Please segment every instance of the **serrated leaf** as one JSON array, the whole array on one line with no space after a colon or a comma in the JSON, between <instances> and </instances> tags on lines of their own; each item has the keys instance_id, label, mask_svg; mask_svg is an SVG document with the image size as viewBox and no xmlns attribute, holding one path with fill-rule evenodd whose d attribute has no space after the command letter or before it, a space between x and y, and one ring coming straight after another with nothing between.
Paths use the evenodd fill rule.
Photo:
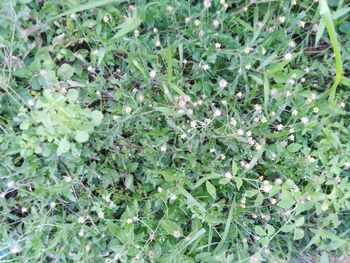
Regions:
<instances>
[{"instance_id":1,"label":"serrated leaf","mask_svg":"<svg viewBox=\"0 0 350 263\"><path fill-rule=\"evenodd\" d=\"M70 149L70 145L69 141L65 138L64 138L60 140L57 150L57 155L60 156L65 153L69 151Z\"/></svg>"}]
</instances>

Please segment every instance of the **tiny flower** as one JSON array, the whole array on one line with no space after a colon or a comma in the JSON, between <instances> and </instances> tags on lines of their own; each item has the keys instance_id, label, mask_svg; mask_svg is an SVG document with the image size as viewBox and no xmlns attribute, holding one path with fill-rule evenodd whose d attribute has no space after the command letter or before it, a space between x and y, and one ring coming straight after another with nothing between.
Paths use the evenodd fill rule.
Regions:
<instances>
[{"instance_id":1,"label":"tiny flower","mask_svg":"<svg viewBox=\"0 0 350 263\"><path fill-rule=\"evenodd\" d=\"M180 238L181 236L181 235L180 231L177 230L173 232L175 233L173 234L175 238Z\"/></svg>"},{"instance_id":2,"label":"tiny flower","mask_svg":"<svg viewBox=\"0 0 350 263\"><path fill-rule=\"evenodd\" d=\"M308 124L309 120L307 119L309 118L303 117L302 116L301 121L304 125Z\"/></svg>"},{"instance_id":3,"label":"tiny flower","mask_svg":"<svg viewBox=\"0 0 350 263\"><path fill-rule=\"evenodd\" d=\"M289 97L291 94L290 90L289 92L288 90L285 95L287 97Z\"/></svg>"},{"instance_id":4,"label":"tiny flower","mask_svg":"<svg viewBox=\"0 0 350 263\"><path fill-rule=\"evenodd\" d=\"M204 64L203 66L202 64L202 67L205 71L209 69L209 65L208 64Z\"/></svg>"},{"instance_id":5,"label":"tiny flower","mask_svg":"<svg viewBox=\"0 0 350 263\"><path fill-rule=\"evenodd\" d=\"M64 176L65 181L68 183L70 183L72 180L73 179L69 176Z\"/></svg>"},{"instance_id":6,"label":"tiny flower","mask_svg":"<svg viewBox=\"0 0 350 263\"><path fill-rule=\"evenodd\" d=\"M76 14L74 13L73 12L70 16L70 17L72 20L76 20L77 18Z\"/></svg>"},{"instance_id":7,"label":"tiny flower","mask_svg":"<svg viewBox=\"0 0 350 263\"><path fill-rule=\"evenodd\" d=\"M82 230L84 229L81 229L78 234L80 237L81 235L81 237L85 235L84 231Z\"/></svg>"},{"instance_id":8,"label":"tiny flower","mask_svg":"<svg viewBox=\"0 0 350 263\"><path fill-rule=\"evenodd\" d=\"M297 116L298 115L298 111L297 110L293 110L292 113L293 116Z\"/></svg>"},{"instance_id":9,"label":"tiny flower","mask_svg":"<svg viewBox=\"0 0 350 263\"><path fill-rule=\"evenodd\" d=\"M293 54L288 52L288 54L287 52L284 56L284 59L288 61L292 59L293 58Z\"/></svg>"},{"instance_id":10,"label":"tiny flower","mask_svg":"<svg viewBox=\"0 0 350 263\"><path fill-rule=\"evenodd\" d=\"M319 26L318 24L313 24L312 29L312 31L316 32L318 30Z\"/></svg>"},{"instance_id":11,"label":"tiny flower","mask_svg":"<svg viewBox=\"0 0 350 263\"><path fill-rule=\"evenodd\" d=\"M249 47L245 47L243 51L245 54L249 54L251 50Z\"/></svg>"},{"instance_id":12,"label":"tiny flower","mask_svg":"<svg viewBox=\"0 0 350 263\"><path fill-rule=\"evenodd\" d=\"M221 44L219 43L215 43L215 45L216 49L220 49L221 48Z\"/></svg>"},{"instance_id":13,"label":"tiny flower","mask_svg":"<svg viewBox=\"0 0 350 263\"><path fill-rule=\"evenodd\" d=\"M211 148L209 151L211 152L209 153L215 153L216 151L216 149L215 148Z\"/></svg>"},{"instance_id":14,"label":"tiny flower","mask_svg":"<svg viewBox=\"0 0 350 263\"><path fill-rule=\"evenodd\" d=\"M181 134L180 138L181 136L181 140L182 138L183 140L187 138L187 137L186 133L182 133L184 134Z\"/></svg>"},{"instance_id":15,"label":"tiny flower","mask_svg":"<svg viewBox=\"0 0 350 263\"><path fill-rule=\"evenodd\" d=\"M282 124L278 124L276 127L277 130L279 131L283 130L283 126L284 127Z\"/></svg>"},{"instance_id":16,"label":"tiny flower","mask_svg":"<svg viewBox=\"0 0 350 263\"><path fill-rule=\"evenodd\" d=\"M204 2L203 3L205 8L209 9L210 8L212 4L211 5L211 0L204 0Z\"/></svg>"},{"instance_id":17,"label":"tiny flower","mask_svg":"<svg viewBox=\"0 0 350 263\"><path fill-rule=\"evenodd\" d=\"M85 221L85 217L79 217L78 219L78 223L83 224Z\"/></svg>"},{"instance_id":18,"label":"tiny flower","mask_svg":"<svg viewBox=\"0 0 350 263\"><path fill-rule=\"evenodd\" d=\"M104 219L104 212L101 211L98 213L98 217L102 219L103 217Z\"/></svg>"},{"instance_id":19,"label":"tiny flower","mask_svg":"<svg viewBox=\"0 0 350 263\"><path fill-rule=\"evenodd\" d=\"M201 101L200 99L197 103L199 104L197 105L202 105L203 103L202 99Z\"/></svg>"},{"instance_id":20,"label":"tiny flower","mask_svg":"<svg viewBox=\"0 0 350 263\"><path fill-rule=\"evenodd\" d=\"M128 106L127 105L124 109L127 114L130 114L132 110L132 108Z\"/></svg>"},{"instance_id":21,"label":"tiny flower","mask_svg":"<svg viewBox=\"0 0 350 263\"><path fill-rule=\"evenodd\" d=\"M300 22L299 20L299 26L302 28L306 27L305 26L305 22L301 20Z\"/></svg>"},{"instance_id":22,"label":"tiny flower","mask_svg":"<svg viewBox=\"0 0 350 263\"><path fill-rule=\"evenodd\" d=\"M278 95L278 90L276 88L272 88L274 89L271 89L271 96L272 96L274 97Z\"/></svg>"},{"instance_id":23,"label":"tiny flower","mask_svg":"<svg viewBox=\"0 0 350 263\"><path fill-rule=\"evenodd\" d=\"M87 69L90 73L94 72L94 69L90 64L87 68Z\"/></svg>"},{"instance_id":24,"label":"tiny flower","mask_svg":"<svg viewBox=\"0 0 350 263\"><path fill-rule=\"evenodd\" d=\"M238 92L237 95L238 98L240 98L244 95L243 94L242 92Z\"/></svg>"},{"instance_id":25,"label":"tiny flower","mask_svg":"<svg viewBox=\"0 0 350 263\"><path fill-rule=\"evenodd\" d=\"M127 220L127 224L132 224L133 223L133 219L132 218L128 218Z\"/></svg>"},{"instance_id":26,"label":"tiny flower","mask_svg":"<svg viewBox=\"0 0 350 263\"><path fill-rule=\"evenodd\" d=\"M203 37L205 33L204 32L203 30L200 30L198 34L200 36L198 37Z\"/></svg>"},{"instance_id":27,"label":"tiny flower","mask_svg":"<svg viewBox=\"0 0 350 263\"><path fill-rule=\"evenodd\" d=\"M285 22L285 17L284 16L280 16L279 19L280 22L283 23Z\"/></svg>"},{"instance_id":28,"label":"tiny flower","mask_svg":"<svg viewBox=\"0 0 350 263\"><path fill-rule=\"evenodd\" d=\"M109 18L108 16L104 16L103 19L103 20L106 24L107 22L108 24Z\"/></svg>"},{"instance_id":29,"label":"tiny flower","mask_svg":"<svg viewBox=\"0 0 350 263\"><path fill-rule=\"evenodd\" d=\"M288 137L288 138L290 141L294 141L295 137L293 134Z\"/></svg>"},{"instance_id":30,"label":"tiny flower","mask_svg":"<svg viewBox=\"0 0 350 263\"><path fill-rule=\"evenodd\" d=\"M158 29L157 28L153 28L153 32L156 33L158 33Z\"/></svg>"},{"instance_id":31,"label":"tiny flower","mask_svg":"<svg viewBox=\"0 0 350 263\"><path fill-rule=\"evenodd\" d=\"M160 187L157 188L158 193L162 193L163 191L164 190Z\"/></svg>"},{"instance_id":32,"label":"tiny flower","mask_svg":"<svg viewBox=\"0 0 350 263\"><path fill-rule=\"evenodd\" d=\"M219 86L222 90L223 89L226 87L227 87L228 84L226 80L225 79L221 79L219 82Z\"/></svg>"},{"instance_id":33,"label":"tiny flower","mask_svg":"<svg viewBox=\"0 0 350 263\"><path fill-rule=\"evenodd\" d=\"M313 110L314 113L318 113L319 112L319 108L318 107L314 107Z\"/></svg>"},{"instance_id":34,"label":"tiny flower","mask_svg":"<svg viewBox=\"0 0 350 263\"><path fill-rule=\"evenodd\" d=\"M247 131L246 134L249 138L252 134L252 132L251 131Z\"/></svg>"},{"instance_id":35,"label":"tiny flower","mask_svg":"<svg viewBox=\"0 0 350 263\"><path fill-rule=\"evenodd\" d=\"M231 179L232 178L232 174L229 172L225 172L224 177L228 179Z\"/></svg>"},{"instance_id":36,"label":"tiny flower","mask_svg":"<svg viewBox=\"0 0 350 263\"><path fill-rule=\"evenodd\" d=\"M14 244L11 248L10 252L13 254L17 254L18 253L20 249L18 244Z\"/></svg>"},{"instance_id":37,"label":"tiny flower","mask_svg":"<svg viewBox=\"0 0 350 263\"><path fill-rule=\"evenodd\" d=\"M7 184L8 189L9 188L13 188L15 185L13 181L9 181Z\"/></svg>"},{"instance_id":38,"label":"tiny flower","mask_svg":"<svg viewBox=\"0 0 350 263\"><path fill-rule=\"evenodd\" d=\"M214 20L213 23L212 23L215 28L219 27L220 24L219 20Z\"/></svg>"},{"instance_id":39,"label":"tiny flower","mask_svg":"<svg viewBox=\"0 0 350 263\"><path fill-rule=\"evenodd\" d=\"M259 113L263 110L262 109L261 105L257 104L255 104L254 107L256 112Z\"/></svg>"},{"instance_id":40,"label":"tiny flower","mask_svg":"<svg viewBox=\"0 0 350 263\"><path fill-rule=\"evenodd\" d=\"M246 66L245 64L245 68L246 70L250 70L251 68L251 64L247 64Z\"/></svg>"},{"instance_id":41,"label":"tiny flower","mask_svg":"<svg viewBox=\"0 0 350 263\"><path fill-rule=\"evenodd\" d=\"M157 47L160 47L161 45L161 44L159 40L158 39L155 43L156 48Z\"/></svg>"},{"instance_id":42,"label":"tiny flower","mask_svg":"<svg viewBox=\"0 0 350 263\"><path fill-rule=\"evenodd\" d=\"M270 201L272 205L275 205L277 202L278 201L274 198L270 198L272 199Z\"/></svg>"},{"instance_id":43,"label":"tiny flower","mask_svg":"<svg viewBox=\"0 0 350 263\"><path fill-rule=\"evenodd\" d=\"M154 252L153 251L149 251L148 253L148 257L151 258L155 257L154 256Z\"/></svg>"},{"instance_id":44,"label":"tiny flower","mask_svg":"<svg viewBox=\"0 0 350 263\"><path fill-rule=\"evenodd\" d=\"M283 182L281 178L276 178L275 181L276 186L277 185L281 185Z\"/></svg>"},{"instance_id":45,"label":"tiny flower","mask_svg":"<svg viewBox=\"0 0 350 263\"><path fill-rule=\"evenodd\" d=\"M350 169L350 162L345 162L344 165L345 169Z\"/></svg>"},{"instance_id":46,"label":"tiny flower","mask_svg":"<svg viewBox=\"0 0 350 263\"><path fill-rule=\"evenodd\" d=\"M341 102L340 105L341 108L345 108L345 102Z\"/></svg>"},{"instance_id":47,"label":"tiny flower","mask_svg":"<svg viewBox=\"0 0 350 263\"><path fill-rule=\"evenodd\" d=\"M140 35L140 31L138 30L134 30L134 34L136 38L137 37Z\"/></svg>"},{"instance_id":48,"label":"tiny flower","mask_svg":"<svg viewBox=\"0 0 350 263\"><path fill-rule=\"evenodd\" d=\"M189 62L185 59L183 61L184 66L185 65Z\"/></svg>"},{"instance_id":49,"label":"tiny flower","mask_svg":"<svg viewBox=\"0 0 350 263\"><path fill-rule=\"evenodd\" d=\"M28 211L26 207L22 207L21 210L22 213L26 213Z\"/></svg>"},{"instance_id":50,"label":"tiny flower","mask_svg":"<svg viewBox=\"0 0 350 263\"><path fill-rule=\"evenodd\" d=\"M262 117L261 120L262 123L266 123L267 121L266 117Z\"/></svg>"},{"instance_id":51,"label":"tiny flower","mask_svg":"<svg viewBox=\"0 0 350 263\"><path fill-rule=\"evenodd\" d=\"M186 236L185 239L186 242L188 242L192 239L188 236Z\"/></svg>"},{"instance_id":52,"label":"tiny flower","mask_svg":"<svg viewBox=\"0 0 350 263\"><path fill-rule=\"evenodd\" d=\"M154 69L150 71L149 75L151 79L155 79L156 77L156 73L157 75L156 69L155 71Z\"/></svg>"},{"instance_id":53,"label":"tiny flower","mask_svg":"<svg viewBox=\"0 0 350 263\"><path fill-rule=\"evenodd\" d=\"M175 201L177 198L178 197L174 194L171 194L170 199L171 201Z\"/></svg>"},{"instance_id":54,"label":"tiny flower","mask_svg":"<svg viewBox=\"0 0 350 263\"><path fill-rule=\"evenodd\" d=\"M172 7L168 5L166 8L167 12L170 12L168 13L172 12L173 8Z\"/></svg>"},{"instance_id":55,"label":"tiny flower","mask_svg":"<svg viewBox=\"0 0 350 263\"><path fill-rule=\"evenodd\" d=\"M91 53L95 56L98 56L99 55L99 51L97 50L95 50Z\"/></svg>"},{"instance_id":56,"label":"tiny flower","mask_svg":"<svg viewBox=\"0 0 350 263\"><path fill-rule=\"evenodd\" d=\"M28 99L28 104L30 107L34 106L35 102L34 100L30 99L29 101Z\"/></svg>"},{"instance_id":57,"label":"tiny flower","mask_svg":"<svg viewBox=\"0 0 350 263\"><path fill-rule=\"evenodd\" d=\"M51 202L50 205L50 206L53 210L56 206L56 203L55 202Z\"/></svg>"},{"instance_id":58,"label":"tiny flower","mask_svg":"<svg viewBox=\"0 0 350 263\"><path fill-rule=\"evenodd\" d=\"M196 121L191 121L190 125L191 125L192 128L195 128L197 124L196 125Z\"/></svg>"},{"instance_id":59,"label":"tiny flower","mask_svg":"<svg viewBox=\"0 0 350 263\"><path fill-rule=\"evenodd\" d=\"M166 152L167 149L167 145L165 144L161 146L161 150L162 152Z\"/></svg>"},{"instance_id":60,"label":"tiny flower","mask_svg":"<svg viewBox=\"0 0 350 263\"><path fill-rule=\"evenodd\" d=\"M321 208L323 211L327 211L328 209L329 208L327 203L323 203L321 207Z\"/></svg>"},{"instance_id":61,"label":"tiny flower","mask_svg":"<svg viewBox=\"0 0 350 263\"><path fill-rule=\"evenodd\" d=\"M295 41L293 40L291 40L288 45L290 48L294 48L296 45Z\"/></svg>"},{"instance_id":62,"label":"tiny flower","mask_svg":"<svg viewBox=\"0 0 350 263\"><path fill-rule=\"evenodd\" d=\"M191 17L187 17L186 16L185 21L186 24L190 22L191 21Z\"/></svg>"},{"instance_id":63,"label":"tiny flower","mask_svg":"<svg viewBox=\"0 0 350 263\"><path fill-rule=\"evenodd\" d=\"M238 129L236 133L238 136L242 136L244 133L245 132L241 129Z\"/></svg>"},{"instance_id":64,"label":"tiny flower","mask_svg":"<svg viewBox=\"0 0 350 263\"><path fill-rule=\"evenodd\" d=\"M233 118L231 118L229 124L233 126L235 126L237 123L237 121Z\"/></svg>"},{"instance_id":65,"label":"tiny flower","mask_svg":"<svg viewBox=\"0 0 350 263\"><path fill-rule=\"evenodd\" d=\"M196 26L199 26L201 23L201 21L197 19L196 19L194 23L195 23Z\"/></svg>"},{"instance_id":66,"label":"tiny flower","mask_svg":"<svg viewBox=\"0 0 350 263\"><path fill-rule=\"evenodd\" d=\"M143 102L144 100L144 96L143 95L139 95L138 99L139 99L140 102Z\"/></svg>"}]
</instances>

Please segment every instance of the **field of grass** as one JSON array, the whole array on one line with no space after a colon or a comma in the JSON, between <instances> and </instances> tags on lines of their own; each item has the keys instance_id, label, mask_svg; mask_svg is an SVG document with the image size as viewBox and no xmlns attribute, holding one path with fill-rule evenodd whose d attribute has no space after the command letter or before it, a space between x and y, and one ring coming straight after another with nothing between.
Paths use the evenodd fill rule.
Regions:
<instances>
[{"instance_id":1,"label":"field of grass","mask_svg":"<svg viewBox=\"0 0 350 263\"><path fill-rule=\"evenodd\" d=\"M346 0L187 0L1 0L0 8L0 262L179 262L183 263L200 262L217 263L300 262L307 263L350 262L350 28L350 3Z\"/></svg>"}]
</instances>

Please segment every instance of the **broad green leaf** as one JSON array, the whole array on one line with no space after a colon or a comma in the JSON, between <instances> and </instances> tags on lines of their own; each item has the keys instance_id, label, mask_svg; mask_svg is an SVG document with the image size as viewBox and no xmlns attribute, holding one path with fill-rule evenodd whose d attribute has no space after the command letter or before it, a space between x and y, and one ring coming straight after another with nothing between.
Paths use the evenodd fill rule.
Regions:
<instances>
[{"instance_id":1,"label":"broad green leaf","mask_svg":"<svg viewBox=\"0 0 350 263\"><path fill-rule=\"evenodd\" d=\"M294 153L300 150L302 146L301 144L296 143L292 143L287 146L287 150L292 153Z\"/></svg>"},{"instance_id":2,"label":"broad green leaf","mask_svg":"<svg viewBox=\"0 0 350 263\"><path fill-rule=\"evenodd\" d=\"M80 143L84 143L84 142L88 141L89 137L89 135L87 131L83 130L79 131L77 131L75 136L75 140Z\"/></svg>"},{"instance_id":3,"label":"broad green leaf","mask_svg":"<svg viewBox=\"0 0 350 263\"><path fill-rule=\"evenodd\" d=\"M76 101L78 99L79 93L76 89L69 89L66 95L68 99L69 102L72 103Z\"/></svg>"},{"instance_id":4,"label":"broad green leaf","mask_svg":"<svg viewBox=\"0 0 350 263\"><path fill-rule=\"evenodd\" d=\"M234 161L232 161L232 166L231 170L232 172L232 176L233 176L237 175L238 169L237 163Z\"/></svg>"},{"instance_id":5,"label":"broad green leaf","mask_svg":"<svg viewBox=\"0 0 350 263\"><path fill-rule=\"evenodd\" d=\"M70 145L69 141L65 138L64 138L60 140L57 150L57 155L60 156L65 153L69 151L70 149Z\"/></svg>"},{"instance_id":6,"label":"broad green leaf","mask_svg":"<svg viewBox=\"0 0 350 263\"><path fill-rule=\"evenodd\" d=\"M91 114L92 121L91 121L94 126L97 126L101 124L103 118L103 114L100 111L94 110Z\"/></svg>"},{"instance_id":7,"label":"broad green leaf","mask_svg":"<svg viewBox=\"0 0 350 263\"><path fill-rule=\"evenodd\" d=\"M238 191L240 189L243 184L243 180L239 177L235 176L237 177L234 177Z\"/></svg>"},{"instance_id":8,"label":"broad green leaf","mask_svg":"<svg viewBox=\"0 0 350 263\"><path fill-rule=\"evenodd\" d=\"M304 232L303 230L299 228L295 228L294 230L294 234L293 239L295 240L299 240L303 238L304 236Z\"/></svg>"},{"instance_id":9,"label":"broad green leaf","mask_svg":"<svg viewBox=\"0 0 350 263\"><path fill-rule=\"evenodd\" d=\"M267 234L265 230L260 226L255 226L254 229L256 234L260 236L266 236Z\"/></svg>"},{"instance_id":10,"label":"broad green leaf","mask_svg":"<svg viewBox=\"0 0 350 263\"><path fill-rule=\"evenodd\" d=\"M177 230L178 231L181 233L182 236L181 228L175 223L169 220L163 220L162 219L161 224L163 228L169 235L174 236L174 234Z\"/></svg>"},{"instance_id":11,"label":"broad green leaf","mask_svg":"<svg viewBox=\"0 0 350 263\"><path fill-rule=\"evenodd\" d=\"M215 201L216 198L216 189L214 185L213 185L208 181L206 181L206 187L207 191Z\"/></svg>"}]
</instances>

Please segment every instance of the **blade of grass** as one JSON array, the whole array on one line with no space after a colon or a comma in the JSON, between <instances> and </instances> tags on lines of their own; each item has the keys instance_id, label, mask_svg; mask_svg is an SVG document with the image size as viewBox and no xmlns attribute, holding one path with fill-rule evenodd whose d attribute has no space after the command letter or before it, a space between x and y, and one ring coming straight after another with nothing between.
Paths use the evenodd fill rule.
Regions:
<instances>
[{"instance_id":1,"label":"blade of grass","mask_svg":"<svg viewBox=\"0 0 350 263\"><path fill-rule=\"evenodd\" d=\"M169 45L166 50L166 54L167 68L168 84L171 84L173 80L173 60L171 46Z\"/></svg>"},{"instance_id":2,"label":"blade of grass","mask_svg":"<svg viewBox=\"0 0 350 263\"><path fill-rule=\"evenodd\" d=\"M124 22L118 26L119 31L113 36L112 40L114 40L123 36L135 30L141 24L141 20L139 18L137 14L137 13L136 9L133 14L132 18L127 18L125 22Z\"/></svg>"},{"instance_id":3,"label":"blade of grass","mask_svg":"<svg viewBox=\"0 0 350 263\"><path fill-rule=\"evenodd\" d=\"M264 93L264 110L267 114L268 110L269 97L270 89L268 80L267 75L268 74L264 73L264 79L263 83Z\"/></svg>"},{"instance_id":4,"label":"blade of grass","mask_svg":"<svg viewBox=\"0 0 350 263\"><path fill-rule=\"evenodd\" d=\"M337 34L335 30L335 26L334 25L332 16L326 0L320 0L319 4L320 6L320 14L326 27L331 43L335 56L336 69L336 73L335 80L333 84L329 90L329 102L333 104L335 96L336 89L342 77L343 67L343 65L341 55L340 46L337 39Z\"/></svg>"},{"instance_id":5,"label":"blade of grass","mask_svg":"<svg viewBox=\"0 0 350 263\"><path fill-rule=\"evenodd\" d=\"M81 12L86 10L90 10L94 8L100 7L105 5L117 2L121 3L125 1L117 0L100 0L98 1L91 1L87 3L80 5L77 7L69 10L55 17L49 19L48 21L51 21L56 19L62 17L75 13Z\"/></svg>"}]
</instances>

